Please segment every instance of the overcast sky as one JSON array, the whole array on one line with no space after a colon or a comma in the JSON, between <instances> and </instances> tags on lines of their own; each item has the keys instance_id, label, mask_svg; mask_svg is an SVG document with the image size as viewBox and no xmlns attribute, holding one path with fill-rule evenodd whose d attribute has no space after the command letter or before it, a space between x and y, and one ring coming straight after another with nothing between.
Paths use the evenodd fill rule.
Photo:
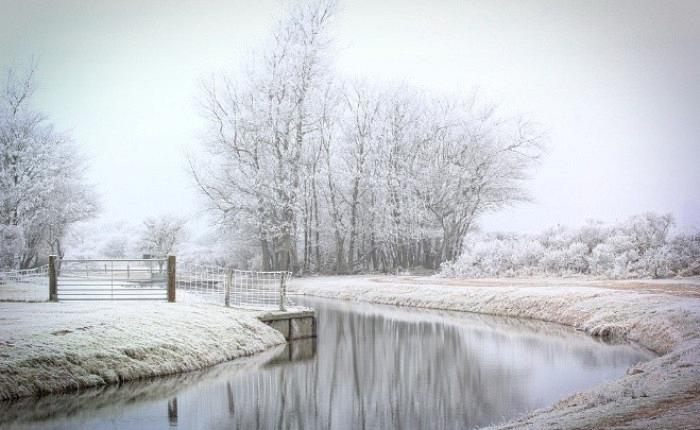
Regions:
<instances>
[{"instance_id":1,"label":"overcast sky","mask_svg":"<svg viewBox=\"0 0 700 430\"><path fill-rule=\"evenodd\" d=\"M488 230L534 231L553 224L577 225L592 217L612 222L643 211L673 212L681 229L700 230L700 1L472 1L364 0L342 2L336 32L338 71L349 77L405 83L439 91L468 91L477 87L483 97L499 103L505 112L523 112L547 130L549 153L529 185L534 201L485 218L481 225ZM200 80L244 63L249 52L264 43L280 9L277 1L14 1L0 0L0 68L25 64L30 57L38 59L36 106L50 117L59 130L66 130L89 153L92 165L90 176L102 197L104 220L128 219L138 223L146 216L172 212L196 216L200 203L184 164L186 147L195 147L203 125L195 104Z\"/></svg>"}]
</instances>

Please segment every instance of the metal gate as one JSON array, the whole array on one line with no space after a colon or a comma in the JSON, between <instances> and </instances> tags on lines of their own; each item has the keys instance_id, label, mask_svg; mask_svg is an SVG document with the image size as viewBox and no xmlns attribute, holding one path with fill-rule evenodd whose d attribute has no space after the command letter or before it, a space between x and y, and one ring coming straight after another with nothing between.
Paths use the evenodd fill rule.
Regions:
<instances>
[{"instance_id":1,"label":"metal gate","mask_svg":"<svg viewBox=\"0 0 700 430\"><path fill-rule=\"evenodd\" d=\"M143 300L164 301L169 300L168 291L168 274L170 269L174 273L174 264L170 268L166 258L148 259L60 259L56 258L49 263L49 276L55 280L55 296L52 300L68 301L101 300Z\"/></svg>"}]
</instances>

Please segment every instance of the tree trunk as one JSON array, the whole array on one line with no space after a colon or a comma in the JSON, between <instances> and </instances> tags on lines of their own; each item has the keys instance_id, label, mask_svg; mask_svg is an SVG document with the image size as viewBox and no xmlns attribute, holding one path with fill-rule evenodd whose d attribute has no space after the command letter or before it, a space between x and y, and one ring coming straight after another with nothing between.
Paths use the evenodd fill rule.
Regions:
<instances>
[{"instance_id":1,"label":"tree trunk","mask_svg":"<svg viewBox=\"0 0 700 430\"><path fill-rule=\"evenodd\" d=\"M359 203L358 199L359 195L359 185L360 177L354 178L353 188L351 210L351 227L348 250L348 269L351 274L354 270L354 255L357 232L357 227L358 209Z\"/></svg>"},{"instance_id":2,"label":"tree trunk","mask_svg":"<svg viewBox=\"0 0 700 430\"><path fill-rule=\"evenodd\" d=\"M268 241L262 238L261 243L262 265L262 271L268 271L272 270L272 262L270 256L270 252L269 248Z\"/></svg>"},{"instance_id":3,"label":"tree trunk","mask_svg":"<svg viewBox=\"0 0 700 430\"><path fill-rule=\"evenodd\" d=\"M313 200L313 214L315 226L314 236L315 242L315 260L316 262L315 271L319 273L322 269L321 265L320 248L320 226L318 204L318 197L316 185L316 180L315 175L312 180Z\"/></svg>"}]
</instances>

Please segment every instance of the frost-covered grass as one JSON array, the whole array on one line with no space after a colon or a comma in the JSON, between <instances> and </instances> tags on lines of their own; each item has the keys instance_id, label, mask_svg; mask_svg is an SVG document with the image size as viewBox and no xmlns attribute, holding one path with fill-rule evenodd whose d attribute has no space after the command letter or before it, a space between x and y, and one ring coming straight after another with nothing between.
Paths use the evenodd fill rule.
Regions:
<instances>
[{"instance_id":1,"label":"frost-covered grass","mask_svg":"<svg viewBox=\"0 0 700 430\"><path fill-rule=\"evenodd\" d=\"M112 411L116 414L137 404L156 401L166 398L172 398L183 392L201 384L215 384L225 378L230 378L232 374L258 371L285 350L285 345L279 345L257 354L247 357L243 357L201 370L160 377L147 383L132 381L79 391L57 396L43 396L39 398L28 397L8 402L0 402L0 427L26 429L27 425L22 423L32 422L39 423L46 419L59 420L69 417L73 419L80 417L88 417L94 415L96 411ZM62 427L58 424L53 428L66 428L67 424Z\"/></svg>"},{"instance_id":2,"label":"frost-covered grass","mask_svg":"<svg viewBox=\"0 0 700 430\"><path fill-rule=\"evenodd\" d=\"M238 357L259 352L285 341L281 334L258 320L254 312L238 311L218 306L159 302L116 302L24 303L2 302L0 306L0 400L43 394L62 392L123 381L177 373L198 369Z\"/></svg>"},{"instance_id":3,"label":"frost-covered grass","mask_svg":"<svg viewBox=\"0 0 700 430\"><path fill-rule=\"evenodd\" d=\"M7 281L0 284L0 302L8 301L37 302L48 301L49 297L49 292L48 279L44 277L39 277L35 278L28 278L22 282L12 281Z\"/></svg>"},{"instance_id":4,"label":"frost-covered grass","mask_svg":"<svg viewBox=\"0 0 700 430\"><path fill-rule=\"evenodd\" d=\"M700 420L700 299L691 294L698 284L682 285L671 294L663 290L675 288L669 282L641 281L637 283L642 292L635 291L635 283L564 280L564 286L551 279L546 281L492 280L485 282L441 279L425 277L354 276L350 277L325 277L297 279L289 286L297 292L317 296L395 305L475 312L487 314L529 318L573 326L595 336L635 342L660 354L657 358L629 369L627 376L563 400L552 407L534 412L513 422L502 424L494 428L570 429L591 428L694 428Z\"/></svg>"}]
</instances>

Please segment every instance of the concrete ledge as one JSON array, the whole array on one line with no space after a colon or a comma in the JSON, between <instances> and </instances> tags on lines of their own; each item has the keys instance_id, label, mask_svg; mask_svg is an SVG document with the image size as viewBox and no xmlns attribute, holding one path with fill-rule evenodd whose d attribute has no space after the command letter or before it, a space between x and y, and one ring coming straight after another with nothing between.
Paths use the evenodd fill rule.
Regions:
<instances>
[{"instance_id":1,"label":"concrete ledge","mask_svg":"<svg viewBox=\"0 0 700 430\"><path fill-rule=\"evenodd\" d=\"M316 337L316 319L314 310L307 308L298 308L285 311L273 311L258 315L258 319L281 333L287 341L312 338Z\"/></svg>"}]
</instances>

